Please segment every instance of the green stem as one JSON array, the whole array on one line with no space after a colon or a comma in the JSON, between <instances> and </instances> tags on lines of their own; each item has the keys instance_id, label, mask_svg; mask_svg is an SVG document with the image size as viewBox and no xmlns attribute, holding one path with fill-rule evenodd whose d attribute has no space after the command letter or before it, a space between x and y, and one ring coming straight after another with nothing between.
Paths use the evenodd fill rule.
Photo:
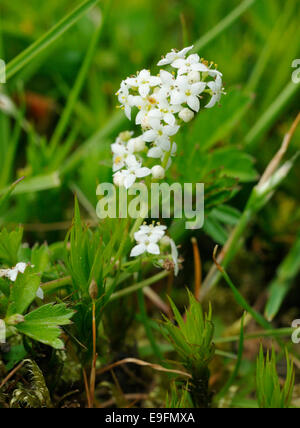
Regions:
<instances>
[{"instance_id":1,"label":"green stem","mask_svg":"<svg viewBox=\"0 0 300 428\"><path fill-rule=\"evenodd\" d=\"M118 299L125 296L133 293L139 290L158 282L159 281L165 278L169 275L169 272L165 271L164 271L152 277L142 281L127 288L114 293L111 297L110 301Z\"/></svg>"}]
</instances>

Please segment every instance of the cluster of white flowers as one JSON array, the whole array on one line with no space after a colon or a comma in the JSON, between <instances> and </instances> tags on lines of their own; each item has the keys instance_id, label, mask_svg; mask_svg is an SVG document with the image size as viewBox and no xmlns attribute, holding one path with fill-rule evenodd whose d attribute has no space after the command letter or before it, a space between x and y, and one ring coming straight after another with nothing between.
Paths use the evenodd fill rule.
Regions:
<instances>
[{"instance_id":1,"label":"cluster of white flowers","mask_svg":"<svg viewBox=\"0 0 300 428\"><path fill-rule=\"evenodd\" d=\"M24 274L28 266L29 266L34 269L34 265L28 265L28 264L24 262L20 262L14 267L10 269L0 269L0 278L6 277L7 278L12 282L16 281L19 274ZM38 290L36 295L41 299L44 299L44 293L41 287Z\"/></svg>"},{"instance_id":2,"label":"cluster of white flowers","mask_svg":"<svg viewBox=\"0 0 300 428\"><path fill-rule=\"evenodd\" d=\"M156 64L160 67L169 67L169 71L162 68L156 76L152 76L149 70L143 70L123 81L117 95L122 108L130 121L133 111L137 112L134 122L141 127L141 133L136 139L130 131L121 133L113 145L112 143L114 184L119 187L124 186L128 190L138 179L152 176L153 180L164 180L166 170L170 167L172 160L177 151L177 145L174 139L183 124L191 121L200 110L203 103L205 108L212 108L219 102L224 91L221 73L213 67L213 63L209 64L196 54L188 54L194 47L190 46L180 51L173 50ZM178 274L178 253L175 243L166 234L166 226L143 225L134 235L137 245L131 250L131 256L136 257L146 253L155 256L159 256L162 248L169 247L175 273ZM158 159L160 162L151 167Z\"/></svg>"},{"instance_id":3,"label":"cluster of white flowers","mask_svg":"<svg viewBox=\"0 0 300 428\"><path fill-rule=\"evenodd\" d=\"M201 106L201 99L206 94L210 99L205 108L211 108L220 101L223 91L222 74L204 61L196 54L187 55L193 46L178 52L174 50L169 53L158 63L158 67L169 66L174 69L172 73L161 68L157 76L152 76L148 70L141 70L135 77L130 77L123 81L117 95L120 103L127 117L131 121L132 109L136 108L138 112L135 118L135 123L141 126L141 135L135 139L131 133L123 133L112 146L112 150L114 157L114 183L118 186L131 187L137 178L142 178L152 175L153 179L164 179L166 170L171 166L171 158L177 153L177 147L174 138L183 123L190 122L199 111ZM143 166L143 157L155 159L160 159L161 164L155 165L151 169Z\"/></svg>"},{"instance_id":4,"label":"cluster of white flowers","mask_svg":"<svg viewBox=\"0 0 300 428\"><path fill-rule=\"evenodd\" d=\"M175 275L177 275L179 271L179 257L177 248L175 242L170 238L166 234L167 227L159 224L157 225L152 224L148 225L145 224L140 227L139 231L134 234L134 236L137 245L135 245L131 252L131 257L136 257L145 254L149 254L153 256L161 256L161 248L168 249L168 254L171 253L172 263L172 268L174 271ZM157 262L163 266L165 261L164 259L158 259Z\"/></svg>"}]
</instances>

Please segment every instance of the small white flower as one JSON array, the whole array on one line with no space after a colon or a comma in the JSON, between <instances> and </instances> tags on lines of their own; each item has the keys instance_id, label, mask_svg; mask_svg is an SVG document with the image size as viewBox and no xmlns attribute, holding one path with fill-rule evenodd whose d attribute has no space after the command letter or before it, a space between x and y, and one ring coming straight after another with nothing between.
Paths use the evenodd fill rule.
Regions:
<instances>
[{"instance_id":1,"label":"small white flower","mask_svg":"<svg viewBox=\"0 0 300 428\"><path fill-rule=\"evenodd\" d=\"M143 167L141 163L137 161L135 157L133 158L129 157L131 158L127 158L126 163L128 168L117 172L114 176L114 184L118 186L124 186L127 190L134 184L137 178L142 178L147 176L151 174L151 170L149 168Z\"/></svg>"},{"instance_id":2,"label":"small white flower","mask_svg":"<svg viewBox=\"0 0 300 428\"><path fill-rule=\"evenodd\" d=\"M164 159L167 152L160 147L158 146L153 146L148 152L147 156L150 158L157 159L161 159L162 163ZM177 151L177 144L174 142L173 141L170 156L170 158L166 167L166 171L171 165L172 161L171 162L171 157L173 157L176 155ZM170 148L171 146L171 141L170 143Z\"/></svg>"},{"instance_id":3,"label":"small white flower","mask_svg":"<svg viewBox=\"0 0 300 428\"><path fill-rule=\"evenodd\" d=\"M156 144L160 146L167 151L171 150L170 149L170 141L169 137L175 135L178 131L180 127L176 125L173 126L169 125L163 126L165 125L155 123L152 130L147 131L143 134L143 138L145 142L154 142L154 140Z\"/></svg>"},{"instance_id":4,"label":"small white flower","mask_svg":"<svg viewBox=\"0 0 300 428\"><path fill-rule=\"evenodd\" d=\"M209 68L200 61L200 56L196 54L192 54L194 55L190 55L187 59L178 59L172 63L172 67L173 67L178 69L178 73L179 75L188 74L195 71L202 72L208 72Z\"/></svg>"},{"instance_id":5,"label":"small white flower","mask_svg":"<svg viewBox=\"0 0 300 428\"><path fill-rule=\"evenodd\" d=\"M164 237L166 228L165 226L155 226L151 225L151 226L144 225L140 227L139 231L134 234L135 239L138 244L132 249L131 253L131 257L136 257L141 255L145 253L148 253L152 255L160 255L160 249L158 244L160 240Z\"/></svg>"},{"instance_id":6,"label":"small white flower","mask_svg":"<svg viewBox=\"0 0 300 428\"><path fill-rule=\"evenodd\" d=\"M117 92L119 102L124 108L125 114L130 121L131 119L131 110L135 105L135 97L129 94L128 86L123 82L122 81L121 87L118 93Z\"/></svg>"},{"instance_id":7,"label":"small white flower","mask_svg":"<svg viewBox=\"0 0 300 428\"><path fill-rule=\"evenodd\" d=\"M24 273L28 265L25 263L21 262L11 269L1 269L0 272L0 277L5 277L9 279L10 281L15 282L17 278L19 273Z\"/></svg>"},{"instance_id":8,"label":"small white flower","mask_svg":"<svg viewBox=\"0 0 300 428\"><path fill-rule=\"evenodd\" d=\"M178 52L175 50L174 49L163 58L157 65L160 66L168 65L172 63L176 60L185 58L186 54L191 50L193 49L193 46L190 46Z\"/></svg>"},{"instance_id":9,"label":"small white flower","mask_svg":"<svg viewBox=\"0 0 300 428\"><path fill-rule=\"evenodd\" d=\"M121 169L126 165L126 161L132 162L136 159L134 155L133 154L133 150L130 149L130 145L129 147L125 147L124 145L118 144L114 144L110 147L112 148L113 156L113 172L119 171Z\"/></svg>"},{"instance_id":10,"label":"small white flower","mask_svg":"<svg viewBox=\"0 0 300 428\"><path fill-rule=\"evenodd\" d=\"M195 113L193 111L188 108L184 108L179 114L179 118L183 120L183 121L187 123L194 119Z\"/></svg>"},{"instance_id":11,"label":"small white flower","mask_svg":"<svg viewBox=\"0 0 300 428\"><path fill-rule=\"evenodd\" d=\"M209 103L204 107L208 108L211 108L215 106L220 100L223 93L223 84L222 79L220 75L217 75L216 80L211 82L208 82L207 85L212 91L213 94L211 99Z\"/></svg>"},{"instance_id":12,"label":"small white flower","mask_svg":"<svg viewBox=\"0 0 300 428\"><path fill-rule=\"evenodd\" d=\"M178 91L173 93L171 99L171 104L177 105L185 103L193 110L197 112L200 110L200 101L198 97L206 88L206 82L200 82L192 84L189 84L188 77L186 76L181 76L177 78L177 83Z\"/></svg>"},{"instance_id":13,"label":"small white flower","mask_svg":"<svg viewBox=\"0 0 300 428\"><path fill-rule=\"evenodd\" d=\"M151 170L152 175L154 179L158 179L160 180L164 178L165 176L165 169L161 166L159 165L155 165Z\"/></svg>"},{"instance_id":14,"label":"small white flower","mask_svg":"<svg viewBox=\"0 0 300 428\"><path fill-rule=\"evenodd\" d=\"M150 71L148 70L143 70L139 72L135 78L129 78L126 80L126 84L133 88L138 88L138 92L142 97L146 97L150 92L151 88L157 86L161 83L160 78L156 76L151 76Z\"/></svg>"},{"instance_id":15,"label":"small white flower","mask_svg":"<svg viewBox=\"0 0 300 428\"><path fill-rule=\"evenodd\" d=\"M9 279L10 281L14 282L16 281L19 274L24 274L26 269L30 266L31 268L35 267L24 262L20 262L14 267L10 269L0 269L0 277L5 277ZM44 294L42 288L40 287L37 292L36 294L40 299L44 299Z\"/></svg>"}]
</instances>

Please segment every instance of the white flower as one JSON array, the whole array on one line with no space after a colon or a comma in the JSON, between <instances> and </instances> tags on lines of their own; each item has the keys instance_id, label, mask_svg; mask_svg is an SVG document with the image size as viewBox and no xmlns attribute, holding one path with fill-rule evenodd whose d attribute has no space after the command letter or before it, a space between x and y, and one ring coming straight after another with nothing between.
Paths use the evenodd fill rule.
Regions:
<instances>
[{"instance_id":1,"label":"white flower","mask_svg":"<svg viewBox=\"0 0 300 428\"><path fill-rule=\"evenodd\" d=\"M122 81L121 86L121 87L117 94L119 102L124 106L125 113L128 119L131 120L131 110L135 105L135 97L129 94L128 86L123 82Z\"/></svg>"},{"instance_id":2,"label":"white flower","mask_svg":"<svg viewBox=\"0 0 300 428\"><path fill-rule=\"evenodd\" d=\"M159 165L155 165L151 170L152 175L154 179L158 179L160 180L164 178L165 176L165 169L161 166Z\"/></svg>"},{"instance_id":3,"label":"white flower","mask_svg":"<svg viewBox=\"0 0 300 428\"><path fill-rule=\"evenodd\" d=\"M134 184L137 178L142 178L147 176L151 174L151 170L149 168L143 167L141 163L137 161L134 156L134 159L130 157L126 159L126 163L128 168L117 172L114 176L114 184L118 186L124 186L127 190Z\"/></svg>"},{"instance_id":4,"label":"white flower","mask_svg":"<svg viewBox=\"0 0 300 428\"><path fill-rule=\"evenodd\" d=\"M218 74L215 80L207 83L208 87L211 89L213 94L211 99L209 103L204 107L208 108L211 108L215 106L220 100L223 93L223 84L221 76Z\"/></svg>"},{"instance_id":5,"label":"white flower","mask_svg":"<svg viewBox=\"0 0 300 428\"><path fill-rule=\"evenodd\" d=\"M166 228L165 226L156 226L150 225L152 226L142 225L139 231L134 234L135 239L138 244L132 249L131 253L131 257L136 257L145 253L148 253L154 255L160 255L160 249L158 244L160 240L164 237Z\"/></svg>"},{"instance_id":6,"label":"white flower","mask_svg":"<svg viewBox=\"0 0 300 428\"><path fill-rule=\"evenodd\" d=\"M163 161L167 152L160 147L158 146L153 146L148 152L147 156L150 158L156 159L160 158L163 163ZM171 162L171 157L173 157L176 155L177 151L177 144L174 142L173 142L170 154L170 157L167 165L166 168L167 169L171 166L172 160ZM170 145L171 147L171 143L170 141Z\"/></svg>"},{"instance_id":7,"label":"white flower","mask_svg":"<svg viewBox=\"0 0 300 428\"><path fill-rule=\"evenodd\" d=\"M175 135L178 131L180 127L176 125L173 126L169 125L164 126L164 125L156 123L153 123L153 129L147 131L143 134L143 138L145 142L154 142L165 150L168 151L170 150L170 141L169 137Z\"/></svg>"},{"instance_id":8,"label":"white flower","mask_svg":"<svg viewBox=\"0 0 300 428\"><path fill-rule=\"evenodd\" d=\"M0 277L5 277L9 279L10 281L15 282L17 278L19 273L24 273L28 265L25 263L21 262L11 269L1 269L0 272Z\"/></svg>"},{"instance_id":9,"label":"white flower","mask_svg":"<svg viewBox=\"0 0 300 428\"><path fill-rule=\"evenodd\" d=\"M193 49L193 46L190 46L178 52L175 50L174 49L163 58L157 65L160 66L168 65L172 63L176 60L185 58L186 54L191 50Z\"/></svg>"},{"instance_id":10,"label":"white flower","mask_svg":"<svg viewBox=\"0 0 300 428\"><path fill-rule=\"evenodd\" d=\"M178 114L179 118L183 120L183 121L187 123L191 121L194 117L195 115L193 111L187 108L185 108Z\"/></svg>"},{"instance_id":11,"label":"white flower","mask_svg":"<svg viewBox=\"0 0 300 428\"><path fill-rule=\"evenodd\" d=\"M159 77L155 76L151 76L150 71L148 70L143 70L138 73L136 77L126 79L126 84L133 88L138 88L139 93L142 97L146 97L150 92L152 86L153 87L158 86L161 82Z\"/></svg>"},{"instance_id":12,"label":"white flower","mask_svg":"<svg viewBox=\"0 0 300 428\"><path fill-rule=\"evenodd\" d=\"M121 169L126 165L126 161L129 161L131 164L136 159L134 155L133 154L133 150L130 150L130 146L128 147L123 146L125 145L118 144L114 144L111 146L114 157L113 155L113 172L119 171Z\"/></svg>"},{"instance_id":13,"label":"white flower","mask_svg":"<svg viewBox=\"0 0 300 428\"><path fill-rule=\"evenodd\" d=\"M10 281L14 282L16 281L19 274L24 274L26 269L30 266L31 268L35 267L24 262L20 262L14 267L10 269L0 269L0 277L5 277L9 279ZM36 296L40 298L40 299L44 299L44 295L43 291L41 287L39 287L38 292L37 290Z\"/></svg>"},{"instance_id":14,"label":"white flower","mask_svg":"<svg viewBox=\"0 0 300 428\"><path fill-rule=\"evenodd\" d=\"M195 71L202 72L208 72L209 68L200 61L200 56L196 54L192 54L194 55L190 55L187 59L178 59L172 63L172 67L179 69L178 72L179 75L188 74Z\"/></svg>"},{"instance_id":15,"label":"white flower","mask_svg":"<svg viewBox=\"0 0 300 428\"><path fill-rule=\"evenodd\" d=\"M197 112L200 110L200 102L198 97L204 90L206 86L206 82L201 82L190 84L187 76L181 76L177 78L176 84L177 82L178 91L173 93L171 99L171 103L176 105L185 103L193 110Z\"/></svg>"}]
</instances>

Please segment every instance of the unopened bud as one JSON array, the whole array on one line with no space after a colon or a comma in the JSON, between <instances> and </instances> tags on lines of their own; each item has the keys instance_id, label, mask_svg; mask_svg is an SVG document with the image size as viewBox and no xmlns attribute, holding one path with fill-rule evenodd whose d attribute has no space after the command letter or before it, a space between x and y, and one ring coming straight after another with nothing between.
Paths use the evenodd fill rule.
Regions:
<instances>
[{"instance_id":1,"label":"unopened bud","mask_svg":"<svg viewBox=\"0 0 300 428\"><path fill-rule=\"evenodd\" d=\"M188 75L188 80L190 84L196 83L200 82L200 73L197 71L191 71Z\"/></svg>"},{"instance_id":2,"label":"unopened bud","mask_svg":"<svg viewBox=\"0 0 300 428\"><path fill-rule=\"evenodd\" d=\"M151 171L154 179L163 179L165 176L165 169L159 165L157 165L153 167Z\"/></svg>"},{"instance_id":3,"label":"unopened bud","mask_svg":"<svg viewBox=\"0 0 300 428\"><path fill-rule=\"evenodd\" d=\"M98 288L97 284L95 280L92 280L92 281L89 288L89 294L92 300L97 300L98 296Z\"/></svg>"},{"instance_id":4,"label":"unopened bud","mask_svg":"<svg viewBox=\"0 0 300 428\"><path fill-rule=\"evenodd\" d=\"M184 108L179 114L179 118L183 120L183 121L187 123L191 121L194 117L195 116L194 112L187 108Z\"/></svg>"}]
</instances>

